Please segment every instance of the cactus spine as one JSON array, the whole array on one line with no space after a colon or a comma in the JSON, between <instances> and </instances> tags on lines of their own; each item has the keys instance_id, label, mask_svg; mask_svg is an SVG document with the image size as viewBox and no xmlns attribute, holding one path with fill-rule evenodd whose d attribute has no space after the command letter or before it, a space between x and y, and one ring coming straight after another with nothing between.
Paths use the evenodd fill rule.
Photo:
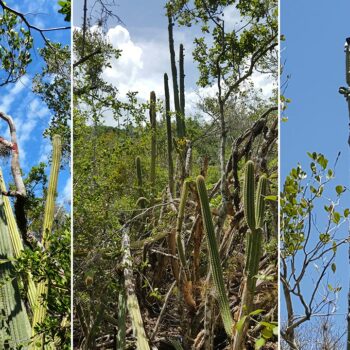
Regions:
<instances>
[{"instance_id":1,"label":"cactus spine","mask_svg":"<svg viewBox=\"0 0 350 350\"><path fill-rule=\"evenodd\" d=\"M154 91L153 90L150 94L150 114L151 136L151 170L150 177L152 193L152 198L154 198L155 194L155 183L156 161L156 96Z\"/></svg>"},{"instance_id":2,"label":"cactus spine","mask_svg":"<svg viewBox=\"0 0 350 350\"><path fill-rule=\"evenodd\" d=\"M215 235L214 227L210 210L208 197L204 179L202 176L198 176L196 181L201 207L203 221L205 229L209 253L209 259L215 287L217 291L219 307L225 330L228 336L232 337L233 319L231 313L227 294L224 283L222 267L220 261L217 242Z\"/></svg>"},{"instance_id":3,"label":"cactus spine","mask_svg":"<svg viewBox=\"0 0 350 350\"><path fill-rule=\"evenodd\" d=\"M49 243L46 238L51 234L54 215L56 194L57 188L58 177L61 159L61 138L58 134L53 137L53 150L51 170L45 207L42 238L42 243L45 249L49 249ZM32 349L42 349L44 341L44 335L38 335L36 332L36 326L45 320L47 309L45 300L46 301L48 289L47 280L44 280L39 283L37 287L37 299L33 314L32 327L32 333L34 340L32 344Z\"/></svg>"},{"instance_id":4,"label":"cactus spine","mask_svg":"<svg viewBox=\"0 0 350 350\"><path fill-rule=\"evenodd\" d=\"M245 168L244 197L244 211L246 220L250 230L248 233L247 242L247 251L245 271L245 283L242 298L239 319L248 315L252 312L253 302L256 286L256 276L258 273L261 251L262 229L264 217L265 205L265 198L267 187L267 179L265 175L262 175L259 179L256 196L255 199L255 186L254 165L252 161L248 161ZM242 328L237 333L234 344L233 349L238 350L242 349L243 344L248 327L249 321L248 317L244 320Z\"/></svg>"},{"instance_id":5,"label":"cactus spine","mask_svg":"<svg viewBox=\"0 0 350 350\"><path fill-rule=\"evenodd\" d=\"M171 126L170 103L170 98L168 80L168 76L165 72L164 76L164 80L165 102L165 114L166 120L167 136L168 158L168 182L170 191L173 196L174 194L174 189L175 191L174 182L174 168L172 154L173 149L172 144L172 131Z\"/></svg>"}]
</instances>

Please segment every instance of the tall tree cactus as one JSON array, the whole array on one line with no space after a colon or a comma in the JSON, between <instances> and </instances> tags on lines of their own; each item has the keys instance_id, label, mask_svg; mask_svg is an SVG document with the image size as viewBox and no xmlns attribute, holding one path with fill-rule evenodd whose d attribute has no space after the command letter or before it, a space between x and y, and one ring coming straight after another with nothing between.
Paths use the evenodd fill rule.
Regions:
<instances>
[{"instance_id":1,"label":"tall tree cactus","mask_svg":"<svg viewBox=\"0 0 350 350\"><path fill-rule=\"evenodd\" d=\"M245 272L245 280L239 317L240 322L240 326L236 333L233 349L238 350L242 349L249 323L249 315L252 311L258 271L261 252L262 231L265 209L265 198L267 187L267 178L263 174L259 179L256 196L255 199L255 186L254 163L251 161L247 161L245 169L244 192L243 196L244 204L244 210L245 218L249 228L247 240L247 248Z\"/></svg>"},{"instance_id":2,"label":"tall tree cactus","mask_svg":"<svg viewBox=\"0 0 350 350\"><path fill-rule=\"evenodd\" d=\"M150 177L152 194L152 198L154 198L155 194L155 188L156 166L156 114L156 96L154 91L153 90L150 94L150 113L151 137L151 170Z\"/></svg>"},{"instance_id":3,"label":"tall tree cactus","mask_svg":"<svg viewBox=\"0 0 350 350\"><path fill-rule=\"evenodd\" d=\"M182 121L182 126L184 134L185 132L185 123L184 119L185 115L185 85L184 81L185 77L184 68L184 48L183 44L180 44L179 53L179 65L180 91L180 106Z\"/></svg>"},{"instance_id":4,"label":"tall tree cactus","mask_svg":"<svg viewBox=\"0 0 350 350\"><path fill-rule=\"evenodd\" d=\"M181 114L181 109L179 93L179 88L178 83L176 62L174 45L173 28L173 22L172 15L168 8L168 26L169 46L171 66L172 76L173 87L174 99L174 103L176 115L176 122L177 138L181 138L185 137L185 132L182 113Z\"/></svg>"},{"instance_id":5,"label":"tall tree cactus","mask_svg":"<svg viewBox=\"0 0 350 350\"><path fill-rule=\"evenodd\" d=\"M53 137L53 149L51 170L45 207L42 237L42 243L45 249L49 249L49 242L46 238L51 234L54 217L56 195L58 178L61 159L61 138L58 134ZM42 349L44 341L44 334L37 334L36 326L44 321L46 316L47 310L46 302L48 290L48 282L46 279L38 283L37 290L37 299L33 314L32 327L33 343L31 349Z\"/></svg>"},{"instance_id":6,"label":"tall tree cactus","mask_svg":"<svg viewBox=\"0 0 350 350\"><path fill-rule=\"evenodd\" d=\"M224 283L223 272L219 256L217 240L215 234L214 227L210 210L208 196L203 176L198 176L196 181L201 207L203 222L205 229L208 247L210 266L217 295L221 317L222 318L225 330L228 336L232 338L233 326L233 320L230 309L228 297Z\"/></svg>"},{"instance_id":7,"label":"tall tree cactus","mask_svg":"<svg viewBox=\"0 0 350 350\"><path fill-rule=\"evenodd\" d=\"M167 137L167 145L168 151L167 149L168 159L168 183L171 194L174 195L175 188L174 185L174 168L172 154L173 150L172 139L171 116L170 109L170 98L168 80L168 76L165 72L164 76L164 80L165 102L165 115L166 119Z\"/></svg>"}]
</instances>

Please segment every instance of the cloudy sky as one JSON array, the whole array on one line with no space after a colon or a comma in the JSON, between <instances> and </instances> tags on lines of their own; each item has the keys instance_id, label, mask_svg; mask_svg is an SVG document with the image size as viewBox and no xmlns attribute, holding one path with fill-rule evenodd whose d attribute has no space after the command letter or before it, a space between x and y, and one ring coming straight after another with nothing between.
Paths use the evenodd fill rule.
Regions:
<instances>
[{"instance_id":1,"label":"cloudy sky","mask_svg":"<svg viewBox=\"0 0 350 350\"><path fill-rule=\"evenodd\" d=\"M157 0L148 2L146 7L144 1L140 0L128 1L120 0L115 8L115 12L123 23L117 23L117 19L113 19L109 22L107 36L112 44L117 48L122 49L122 54L120 58L112 62L112 67L105 71L105 79L117 86L120 92L120 96L124 96L129 91L138 91L140 100L148 100L150 91L154 90L159 98L164 98L163 85L163 74L167 72L171 83L171 74L168 41L167 20L164 7L166 1ZM216 87L200 89L196 86L198 75L196 65L192 59L193 39L201 34L197 27L186 28L174 26L175 53L178 61L178 49L181 42L185 47L185 68L186 108L187 114L192 114L198 100L198 93L203 96L216 94ZM263 88L264 96L270 96L273 85L272 81L255 73L254 80L257 86ZM81 27L82 19L83 0L74 0L73 20L74 26ZM225 14L226 22L226 28L231 29L237 22L237 15L231 6ZM93 2L88 0L88 4ZM113 124L111 120L107 122ZM96 24L92 21L91 25Z\"/></svg>"},{"instance_id":2,"label":"cloudy sky","mask_svg":"<svg viewBox=\"0 0 350 350\"><path fill-rule=\"evenodd\" d=\"M32 55L33 62L28 66L28 72L21 80L14 84L10 84L0 88L1 97L0 102L0 110L12 116L15 122L17 130L18 142L20 149L20 160L23 172L27 174L31 167L47 159L51 152L51 146L50 141L42 137L42 133L47 127L51 117L51 113L39 97L32 93L32 86L31 82L34 75L40 71L43 63L41 58L38 53L38 49L44 46L42 38L33 31L34 41L34 47ZM13 0L8 0L7 5L27 15L27 18L32 24L41 28L47 28L57 26L68 26L64 19L63 15L57 13L58 9L57 1L47 0L38 0L34 1L26 0L20 2ZM61 203L69 204L70 199L70 173L68 168L60 172L58 188L58 198ZM48 34L49 40L58 41L68 44L70 43L70 30L54 32ZM7 183L12 182L9 160L1 160L0 163L6 178ZM9 138L7 127L4 123L0 123L0 135Z\"/></svg>"}]
</instances>

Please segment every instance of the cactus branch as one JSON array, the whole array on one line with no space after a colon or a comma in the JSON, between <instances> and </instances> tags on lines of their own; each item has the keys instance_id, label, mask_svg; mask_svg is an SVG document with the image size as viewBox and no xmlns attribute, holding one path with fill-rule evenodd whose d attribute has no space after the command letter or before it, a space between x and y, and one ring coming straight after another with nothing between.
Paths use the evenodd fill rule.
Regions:
<instances>
[{"instance_id":1,"label":"cactus branch","mask_svg":"<svg viewBox=\"0 0 350 350\"><path fill-rule=\"evenodd\" d=\"M203 176L198 176L196 183L201 205L202 214L206 235L209 253L209 259L215 287L218 295L218 300L220 312L226 333L230 337L232 336L233 324L233 319L231 313L226 289L224 283L222 267L219 257L218 247L215 235L214 227L210 210L208 196Z\"/></svg>"}]
</instances>

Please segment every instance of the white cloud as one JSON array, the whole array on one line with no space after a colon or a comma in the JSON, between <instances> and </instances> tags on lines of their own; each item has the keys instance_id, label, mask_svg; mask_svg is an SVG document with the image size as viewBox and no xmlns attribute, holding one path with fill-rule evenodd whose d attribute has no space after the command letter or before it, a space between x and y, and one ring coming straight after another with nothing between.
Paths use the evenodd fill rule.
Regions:
<instances>
[{"instance_id":1,"label":"white cloud","mask_svg":"<svg viewBox=\"0 0 350 350\"><path fill-rule=\"evenodd\" d=\"M166 44L154 41L150 41L139 43L133 42L127 29L119 25L108 30L107 36L114 47L122 50L122 56L117 60L111 60L112 67L105 70L104 77L107 81L118 87L121 96L125 96L128 91L138 91L138 96L143 100L148 100L151 89L156 91L157 95L161 94L163 89L163 75L168 69L168 52Z\"/></svg>"},{"instance_id":2,"label":"white cloud","mask_svg":"<svg viewBox=\"0 0 350 350\"><path fill-rule=\"evenodd\" d=\"M28 77L27 76L23 76L22 78L13 85L9 85L11 86L6 88L7 93L2 93L0 108L0 112L1 111L8 114L17 95L21 93L24 88L30 88L30 81Z\"/></svg>"},{"instance_id":3,"label":"white cloud","mask_svg":"<svg viewBox=\"0 0 350 350\"><path fill-rule=\"evenodd\" d=\"M138 91L138 98L142 101L147 101L151 90L155 91L158 98L164 98L163 73L168 71L169 79L169 86L172 91L172 83L170 71L170 61L167 34L163 32L152 35L147 32L147 38L151 37L151 39L143 39L135 42L127 29L120 25L117 26L109 29L106 35L111 43L114 47L122 50L121 56L118 60L113 59L111 63L111 67L106 69L103 74L105 80L117 87L120 94L120 99L124 97L128 91ZM214 97L217 92L217 88L215 84L213 86L204 88L197 88L194 83L186 85L186 114L190 115L194 115L197 109L196 107L201 98L208 96ZM193 59L191 54L193 46L190 35L186 37L184 31L176 31L174 34L176 42L183 42L186 50L185 60L188 74L193 78L194 72L194 66ZM261 89L264 97L270 97L274 83L273 79L256 72L251 78L256 88ZM239 22L240 17L234 6L229 6L225 11L225 19L230 25ZM106 114L105 121L106 125L117 125L111 114ZM172 97L170 102L173 103Z\"/></svg>"},{"instance_id":4,"label":"white cloud","mask_svg":"<svg viewBox=\"0 0 350 350\"><path fill-rule=\"evenodd\" d=\"M69 204L71 201L72 180L70 176L66 181L66 182L63 188L58 196L57 201L60 205Z\"/></svg>"},{"instance_id":5,"label":"white cloud","mask_svg":"<svg viewBox=\"0 0 350 350\"><path fill-rule=\"evenodd\" d=\"M243 20L240 14L238 8L237 10L236 5L229 5L224 9L223 14L223 19L225 23L225 31L229 31L236 30L240 29Z\"/></svg>"},{"instance_id":6,"label":"white cloud","mask_svg":"<svg viewBox=\"0 0 350 350\"><path fill-rule=\"evenodd\" d=\"M52 150L52 146L51 142L47 139L43 139L41 144L40 146L40 150L39 163L42 162L47 163Z\"/></svg>"}]
</instances>

